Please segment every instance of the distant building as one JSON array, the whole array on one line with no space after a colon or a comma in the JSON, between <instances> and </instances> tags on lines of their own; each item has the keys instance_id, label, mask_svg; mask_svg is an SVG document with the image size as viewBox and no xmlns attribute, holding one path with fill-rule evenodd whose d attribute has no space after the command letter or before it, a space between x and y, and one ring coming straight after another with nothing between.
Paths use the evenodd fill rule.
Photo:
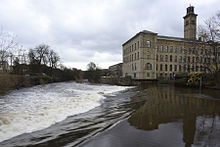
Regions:
<instances>
[{"instance_id":1,"label":"distant building","mask_svg":"<svg viewBox=\"0 0 220 147\"><path fill-rule=\"evenodd\" d=\"M185 72L204 71L204 63L212 62L213 53L211 49L211 46L199 40L196 40L196 30L197 14L194 13L194 7L191 6L187 8L186 16L184 16L184 38L175 37L158 35L159 34L149 31L145 30L138 33L130 39L123 44L123 66L122 70L123 72L123 76L130 76L134 79L150 79L171 78L178 73Z\"/></svg>"},{"instance_id":2,"label":"distant building","mask_svg":"<svg viewBox=\"0 0 220 147\"><path fill-rule=\"evenodd\" d=\"M110 75L118 77L122 76L122 63L118 63L120 64L116 64L109 67L109 69Z\"/></svg>"}]
</instances>

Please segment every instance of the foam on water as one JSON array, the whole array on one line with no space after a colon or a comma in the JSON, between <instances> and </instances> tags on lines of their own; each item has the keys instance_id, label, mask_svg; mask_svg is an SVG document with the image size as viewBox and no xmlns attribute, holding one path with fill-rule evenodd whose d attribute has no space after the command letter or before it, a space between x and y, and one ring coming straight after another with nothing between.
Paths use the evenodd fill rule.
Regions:
<instances>
[{"instance_id":1,"label":"foam on water","mask_svg":"<svg viewBox=\"0 0 220 147\"><path fill-rule=\"evenodd\" d=\"M114 86L104 85L98 85L78 84L73 82L71 83L60 83L52 84L41 86L37 86L16 91L12 92L7 95L0 97L0 142L7 139L11 138L24 133L27 133L43 129L48 127L55 123L63 120L69 116L78 114L83 113L92 109L100 105L103 101L105 95L111 95L116 92L124 90L129 87Z\"/></svg>"}]
</instances>

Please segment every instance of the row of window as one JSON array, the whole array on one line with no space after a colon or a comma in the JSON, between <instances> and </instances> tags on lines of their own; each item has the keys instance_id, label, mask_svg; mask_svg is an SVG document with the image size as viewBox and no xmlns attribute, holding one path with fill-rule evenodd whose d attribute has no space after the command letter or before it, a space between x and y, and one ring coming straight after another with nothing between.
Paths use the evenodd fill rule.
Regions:
<instances>
[{"instance_id":1,"label":"row of window","mask_svg":"<svg viewBox=\"0 0 220 147\"><path fill-rule=\"evenodd\" d=\"M160 64L161 65L156 64L156 72L157 70L158 72L160 67L160 72L161 71L165 70L163 71L178 72L176 71L181 72L194 72L194 71L198 72L199 70L201 71L203 70L203 66L187 65L176 65L172 66L174 65ZM146 63L145 66L145 70L152 70L152 64L148 63ZM136 68L136 63L134 64L132 64L132 71L134 71L138 68ZM161 66L159 67L157 66Z\"/></svg>"},{"instance_id":2,"label":"row of window","mask_svg":"<svg viewBox=\"0 0 220 147\"><path fill-rule=\"evenodd\" d=\"M194 62L201 63L210 63L211 61L211 58L195 57L187 56L189 57L183 56L184 57L180 56L179 57L179 63L185 62L183 63L189 62L196 63ZM178 60L177 56L174 56L174 60L172 55L169 55L171 56L165 55L160 55L160 60L161 62L165 61L166 62L170 61L168 62L177 62L177 58ZM159 57L157 54L156 56L156 61L158 61L158 57ZM149 56L147 53L147 60ZM214 59L214 58L212 59L213 61ZM169 60L168 58L169 57Z\"/></svg>"},{"instance_id":3,"label":"row of window","mask_svg":"<svg viewBox=\"0 0 220 147\"><path fill-rule=\"evenodd\" d=\"M125 55L130 53L140 48L140 44L138 40L136 44L136 42L125 49L123 51L124 56ZM149 48L151 47L151 42L152 41L148 40L146 42L146 47Z\"/></svg>"},{"instance_id":4,"label":"row of window","mask_svg":"<svg viewBox=\"0 0 220 147\"><path fill-rule=\"evenodd\" d=\"M160 52L163 53L163 52L167 53L170 52L168 53L173 53L174 50L174 53L181 53L188 54L186 53L191 54L199 54L199 49L197 48L198 49L192 48L194 49L189 48L188 51L185 47L183 48L184 47L179 47L179 49L178 51L178 47L174 46L176 47L170 46L171 47L161 45L160 48ZM209 50L207 49L201 49L200 52L200 54L204 54L208 55L207 54L211 55L213 54L210 48ZM156 46L156 52L158 52L158 46Z\"/></svg>"},{"instance_id":5,"label":"row of window","mask_svg":"<svg viewBox=\"0 0 220 147\"><path fill-rule=\"evenodd\" d=\"M136 44L136 42L130 46L123 50L123 54L125 55L130 53L140 48L139 42L138 40Z\"/></svg>"},{"instance_id":6,"label":"row of window","mask_svg":"<svg viewBox=\"0 0 220 147\"><path fill-rule=\"evenodd\" d=\"M136 63L132 64L132 71L136 71L137 70Z\"/></svg>"},{"instance_id":7,"label":"row of window","mask_svg":"<svg viewBox=\"0 0 220 147\"><path fill-rule=\"evenodd\" d=\"M130 56L124 57L124 63L132 62L133 61L139 60L140 56L138 51L137 53L131 54Z\"/></svg>"},{"instance_id":8,"label":"row of window","mask_svg":"<svg viewBox=\"0 0 220 147\"><path fill-rule=\"evenodd\" d=\"M173 65L161 64L160 65L156 64L156 71L158 71L159 69L160 68L160 72L161 71L165 70L163 71L169 71L174 72L172 71L177 71L177 68L179 68L179 72L185 71L184 72L188 71L186 72L190 72L193 71L191 72L197 71L198 73L200 67L200 71L202 71L202 66L197 66L191 65L193 66L187 65L182 65L184 66L180 65L174 65L174 68ZM159 67L157 66L161 66Z\"/></svg>"},{"instance_id":9,"label":"row of window","mask_svg":"<svg viewBox=\"0 0 220 147\"><path fill-rule=\"evenodd\" d=\"M195 63L210 63L212 59L213 61L214 59L215 58L210 59L212 58L200 57L199 59L199 57L183 56L179 56L179 64L180 63L184 63L188 62ZM169 55L160 55L160 62L164 62L162 61L169 62L167 61L172 62L177 62L178 58L177 56L174 56L174 57L171 55L167 56ZM130 62L134 61L139 60L140 56L139 57L139 52L138 52L136 53L135 53L129 56L124 58L124 63ZM151 55L149 51L147 51L146 59L150 59ZM159 61L159 55L156 55L156 61Z\"/></svg>"}]
</instances>

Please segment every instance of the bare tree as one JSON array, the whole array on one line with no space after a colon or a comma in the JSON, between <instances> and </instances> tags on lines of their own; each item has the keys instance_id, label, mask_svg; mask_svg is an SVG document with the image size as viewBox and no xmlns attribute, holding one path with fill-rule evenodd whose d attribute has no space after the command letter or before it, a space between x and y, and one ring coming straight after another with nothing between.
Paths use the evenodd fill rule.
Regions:
<instances>
[{"instance_id":1,"label":"bare tree","mask_svg":"<svg viewBox=\"0 0 220 147\"><path fill-rule=\"evenodd\" d=\"M28 55L29 60L29 64L37 64L37 58L34 50L32 49L30 49Z\"/></svg>"},{"instance_id":2,"label":"bare tree","mask_svg":"<svg viewBox=\"0 0 220 147\"><path fill-rule=\"evenodd\" d=\"M199 36L204 43L210 46L211 46L211 48L207 48L204 46L203 50L205 51L205 55L204 57L205 61L204 64L204 68L208 70L213 73L214 73L219 70L218 67L218 49L220 42L220 12L215 15L216 16L211 17L204 21L204 25L200 25L199 28Z\"/></svg>"},{"instance_id":3,"label":"bare tree","mask_svg":"<svg viewBox=\"0 0 220 147\"><path fill-rule=\"evenodd\" d=\"M49 50L48 58L49 64L50 67L55 68L56 68L58 63L60 60L60 58L57 53L53 50Z\"/></svg>"},{"instance_id":4,"label":"bare tree","mask_svg":"<svg viewBox=\"0 0 220 147\"><path fill-rule=\"evenodd\" d=\"M15 48L16 48L17 44L15 41L15 35L13 35L13 34L9 32L3 31L3 29L1 29L0 32L0 66L1 64L3 68L3 72L6 71L6 66L8 59L10 56L11 55L10 52L12 50Z\"/></svg>"},{"instance_id":5,"label":"bare tree","mask_svg":"<svg viewBox=\"0 0 220 147\"><path fill-rule=\"evenodd\" d=\"M38 63L38 64L42 64L46 65L48 61L47 58L47 54L49 53L49 49L50 47L49 46L45 44L42 44L38 46L34 49L35 53Z\"/></svg>"}]
</instances>

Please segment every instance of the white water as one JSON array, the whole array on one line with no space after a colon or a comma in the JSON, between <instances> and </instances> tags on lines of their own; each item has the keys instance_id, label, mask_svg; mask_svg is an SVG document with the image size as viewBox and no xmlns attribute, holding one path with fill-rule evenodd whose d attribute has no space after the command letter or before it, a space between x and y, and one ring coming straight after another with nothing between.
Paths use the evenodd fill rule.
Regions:
<instances>
[{"instance_id":1,"label":"white water","mask_svg":"<svg viewBox=\"0 0 220 147\"><path fill-rule=\"evenodd\" d=\"M80 84L73 82L69 83L58 83L41 86L37 86L16 91L12 92L7 95L0 97L0 142L24 133L27 133L46 128L50 126L55 123L63 120L69 116L78 114L83 113L92 109L100 105L103 101L105 95L111 95L116 92L124 90L129 87L114 86L106 85L96 85Z\"/></svg>"}]
</instances>

